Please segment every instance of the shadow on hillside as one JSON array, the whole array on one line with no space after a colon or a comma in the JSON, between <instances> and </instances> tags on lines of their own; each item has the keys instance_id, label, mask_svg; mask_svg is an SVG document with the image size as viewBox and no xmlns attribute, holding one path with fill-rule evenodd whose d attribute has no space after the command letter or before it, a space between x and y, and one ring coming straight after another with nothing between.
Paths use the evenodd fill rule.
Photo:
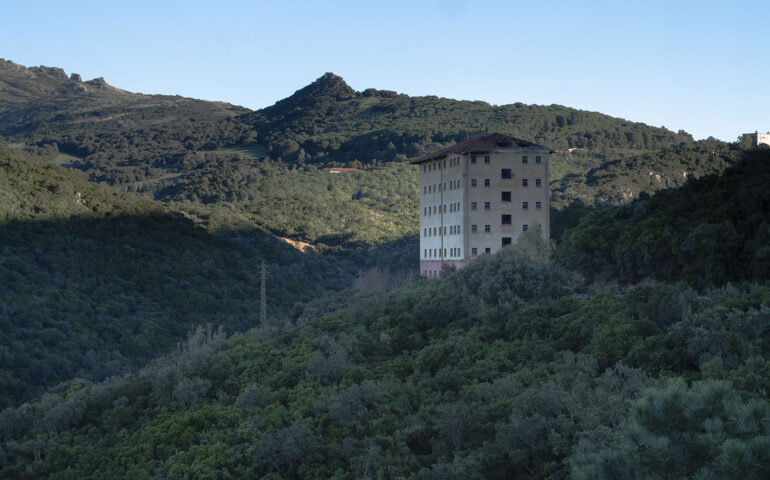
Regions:
<instances>
[{"instance_id":1,"label":"shadow on hillside","mask_svg":"<svg viewBox=\"0 0 770 480\"><path fill-rule=\"evenodd\" d=\"M211 233L180 215L154 213L146 215L129 215L106 217L75 217L63 220L15 221L0 224L0 330L4 333L0 382L0 408L28 399L50 385L76 377L97 380L136 368L152 358L172 350L195 326L211 324L223 327L226 332L244 331L260 323L260 270L263 259L267 269L267 322L281 326L297 302L306 302L328 291L349 288L362 271L385 264L398 271L417 270L416 249L411 238L372 248L339 252L329 255L300 252L257 228ZM407 250L414 249L414 261Z\"/></svg>"}]
</instances>

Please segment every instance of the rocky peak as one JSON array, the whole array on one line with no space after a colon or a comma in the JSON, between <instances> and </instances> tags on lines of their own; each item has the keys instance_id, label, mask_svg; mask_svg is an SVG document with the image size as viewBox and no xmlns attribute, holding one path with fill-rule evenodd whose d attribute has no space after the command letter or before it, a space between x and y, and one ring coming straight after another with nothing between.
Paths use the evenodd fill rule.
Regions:
<instances>
[{"instance_id":1,"label":"rocky peak","mask_svg":"<svg viewBox=\"0 0 770 480\"><path fill-rule=\"evenodd\" d=\"M46 75L54 78L60 81L65 81L69 79L63 69L56 67L38 66L40 67L30 67L29 70L35 73Z\"/></svg>"},{"instance_id":2,"label":"rocky peak","mask_svg":"<svg viewBox=\"0 0 770 480\"><path fill-rule=\"evenodd\" d=\"M343 78L330 72L327 72L311 84L296 92L295 95L301 96L320 97L330 97L336 100L341 100L350 98L355 95L355 91L345 82Z\"/></svg>"},{"instance_id":3,"label":"rocky peak","mask_svg":"<svg viewBox=\"0 0 770 480\"><path fill-rule=\"evenodd\" d=\"M86 85L92 89L99 90L104 90L113 89L104 79L103 77L99 77L85 82Z\"/></svg>"}]
</instances>

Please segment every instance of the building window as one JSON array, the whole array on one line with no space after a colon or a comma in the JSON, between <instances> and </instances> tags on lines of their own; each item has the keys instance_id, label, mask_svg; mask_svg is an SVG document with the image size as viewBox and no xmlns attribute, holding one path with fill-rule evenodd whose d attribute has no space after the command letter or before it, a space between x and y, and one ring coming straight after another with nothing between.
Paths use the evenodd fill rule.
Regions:
<instances>
[{"instance_id":1,"label":"building window","mask_svg":"<svg viewBox=\"0 0 770 480\"><path fill-rule=\"evenodd\" d=\"M512 238L510 237L502 237L502 247L508 246L512 244Z\"/></svg>"},{"instance_id":2,"label":"building window","mask_svg":"<svg viewBox=\"0 0 770 480\"><path fill-rule=\"evenodd\" d=\"M443 250L443 256L446 257L447 257L447 250L445 247Z\"/></svg>"},{"instance_id":3,"label":"building window","mask_svg":"<svg viewBox=\"0 0 770 480\"><path fill-rule=\"evenodd\" d=\"M484 182L484 186L486 187L490 187L491 184L490 179L485 179Z\"/></svg>"},{"instance_id":4,"label":"building window","mask_svg":"<svg viewBox=\"0 0 770 480\"><path fill-rule=\"evenodd\" d=\"M447 235L447 228L448 227L444 226L443 231L443 235Z\"/></svg>"},{"instance_id":5,"label":"building window","mask_svg":"<svg viewBox=\"0 0 770 480\"><path fill-rule=\"evenodd\" d=\"M509 214L503 214L501 217L501 221L502 225L511 225L512 221L511 215Z\"/></svg>"},{"instance_id":6,"label":"building window","mask_svg":"<svg viewBox=\"0 0 770 480\"><path fill-rule=\"evenodd\" d=\"M511 202L511 192L509 191L502 191L501 194L501 201L504 202Z\"/></svg>"},{"instance_id":7,"label":"building window","mask_svg":"<svg viewBox=\"0 0 770 480\"><path fill-rule=\"evenodd\" d=\"M471 225L471 231L472 233L476 233L477 231L477 226L478 225L475 224Z\"/></svg>"},{"instance_id":8,"label":"building window","mask_svg":"<svg viewBox=\"0 0 770 480\"><path fill-rule=\"evenodd\" d=\"M527 210L528 208L528 202L523 202L522 205L522 209Z\"/></svg>"},{"instance_id":9,"label":"building window","mask_svg":"<svg viewBox=\"0 0 770 480\"><path fill-rule=\"evenodd\" d=\"M473 247L472 250L472 256L476 257L478 253L478 249L475 247Z\"/></svg>"},{"instance_id":10,"label":"building window","mask_svg":"<svg viewBox=\"0 0 770 480\"><path fill-rule=\"evenodd\" d=\"M471 181L471 187L475 187L474 188L477 186L477 182L475 178L472 178Z\"/></svg>"},{"instance_id":11,"label":"building window","mask_svg":"<svg viewBox=\"0 0 770 480\"><path fill-rule=\"evenodd\" d=\"M489 225L485 225L485 228L484 226L485 233L490 233L491 231L491 226Z\"/></svg>"},{"instance_id":12,"label":"building window","mask_svg":"<svg viewBox=\"0 0 770 480\"><path fill-rule=\"evenodd\" d=\"M522 156L522 162L523 164L527 164L528 162L528 157L526 156Z\"/></svg>"},{"instance_id":13,"label":"building window","mask_svg":"<svg viewBox=\"0 0 770 480\"><path fill-rule=\"evenodd\" d=\"M485 156L484 159L484 163L486 164L490 164L490 156Z\"/></svg>"},{"instance_id":14,"label":"building window","mask_svg":"<svg viewBox=\"0 0 770 480\"><path fill-rule=\"evenodd\" d=\"M490 210L491 208L491 203L489 202L485 202L484 205L484 209L486 210Z\"/></svg>"},{"instance_id":15,"label":"building window","mask_svg":"<svg viewBox=\"0 0 770 480\"><path fill-rule=\"evenodd\" d=\"M540 187L542 186L541 183L541 179L536 179L536 187Z\"/></svg>"},{"instance_id":16,"label":"building window","mask_svg":"<svg viewBox=\"0 0 770 480\"><path fill-rule=\"evenodd\" d=\"M528 179L524 178L526 179L522 179L522 187L528 187Z\"/></svg>"},{"instance_id":17,"label":"building window","mask_svg":"<svg viewBox=\"0 0 770 480\"><path fill-rule=\"evenodd\" d=\"M476 156L471 156L471 164L476 164Z\"/></svg>"},{"instance_id":18,"label":"building window","mask_svg":"<svg viewBox=\"0 0 770 480\"><path fill-rule=\"evenodd\" d=\"M535 159L536 164L541 164L541 158L540 156L536 156Z\"/></svg>"},{"instance_id":19,"label":"building window","mask_svg":"<svg viewBox=\"0 0 770 480\"><path fill-rule=\"evenodd\" d=\"M471 202L471 210L475 211L476 209L477 211L477 202Z\"/></svg>"},{"instance_id":20,"label":"building window","mask_svg":"<svg viewBox=\"0 0 770 480\"><path fill-rule=\"evenodd\" d=\"M426 249L424 249L424 258L427 258L428 256L428 250Z\"/></svg>"},{"instance_id":21,"label":"building window","mask_svg":"<svg viewBox=\"0 0 770 480\"><path fill-rule=\"evenodd\" d=\"M436 214L436 208L437 208L434 204L433 209L433 214Z\"/></svg>"},{"instance_id":22,"label":"building window","mask_svg":"<svg viewBox=\"0 0 770 480\"><path fill-rule=\"evenodd\" d=\"M536 209L539 210L540 210L542 205L541 206L541 202L536 202Z\"/></svg>"},{"instance_id":23,"label":"building window","mask_svg":"<svg viewBox=\"0 0 770 480\"><path fill-rule=\"evenodd\" d=\"M491 254L491 248L487 247L486 249L485 247L485 254Z\"/></svg>"},{"instance_id":24,"label":"building window","mask_svg":"<svg viewBox=\"0 0 770 480\"><path fill-rule=\"evenodd\" d=\"M528 225L526 224L525 224L522 226L522 230L525 231L529 230L528 229Z\"/></svg>"},{"instance_id":25,"label":"building window","mask_svg":"<svg viewBox=\"0 0 770 480\"><path fill-rule=\"evenodd\" d=\"M435 227L433 227L433 236L436 236L437 234L437 228Z\"/></svg>"},{"instance_id":26,"label":"building window","mask_svg":"<svg viewBox=\"0 0 770 480\"><path fill-rule=\"evenodd\" d=\"M511 179L512 177L512 173L511 169L502 169L501 172L501 178L504 179Z\"/></svg>"}]
</instances>

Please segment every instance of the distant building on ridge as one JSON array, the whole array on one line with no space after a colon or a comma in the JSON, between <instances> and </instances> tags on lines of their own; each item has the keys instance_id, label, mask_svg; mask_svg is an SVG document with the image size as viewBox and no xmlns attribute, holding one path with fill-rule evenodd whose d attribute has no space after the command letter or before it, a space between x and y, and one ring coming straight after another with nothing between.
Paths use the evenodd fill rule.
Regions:
<instances>
[{"instance_id":1,"label":"distant building on ridge","mask_svg":"<svg viewBox=\"0 0 770 480\"><path fill-rule=\"evenodd\" d=\"M765 145L770 146L770 132L766 133L760 133L756 130L755 133L744 134L744 137L750 137L751 141L751 146L756 147L760 145Z\"/></svg>"},{"instance_id":2,"label":"distant building on ridge","mask_svg":"<svg viewBox=\"0 0 770 480\"><path fill-rule=\"evenodd\" d=\"M551 150L546 147L498 133L493 133L470 138L453 146L429 154L412 162L420 167L420 273L428 278L437 278L444 264L462 268L479 255L495 253L507 245L513 244L522 232L537 225L541 227L544 240L549 241L549 206L548 167Z\"/></svg>"}]
</instances>

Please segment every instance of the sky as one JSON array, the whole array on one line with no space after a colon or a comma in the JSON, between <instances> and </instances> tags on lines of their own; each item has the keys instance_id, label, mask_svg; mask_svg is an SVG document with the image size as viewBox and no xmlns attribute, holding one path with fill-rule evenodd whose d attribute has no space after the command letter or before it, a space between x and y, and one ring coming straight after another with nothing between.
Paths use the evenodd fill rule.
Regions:
<instances>
[{"instance_id":1,"label":"sky","mask_svg":"<svg viewBox=\"0 0 770 480\"><path fill-rule=\"evenodd\" d=\"M165 1L64 1L2 0L0 7L0 57L27 66L55 66L88 79L102 76L113 86L134 92L175 95L227 102L255 109L269 106L330 71L342 77L355 91L370 88L393 90L413 96L430 95L502 105L518 102L543 105L558 104L691 133L697 139L712 137L733 142L741 133L770 130L770 28L770 1L636 1L536 1L394 0L386 2L348 1Z\"/></svg>"}]
</instances>

